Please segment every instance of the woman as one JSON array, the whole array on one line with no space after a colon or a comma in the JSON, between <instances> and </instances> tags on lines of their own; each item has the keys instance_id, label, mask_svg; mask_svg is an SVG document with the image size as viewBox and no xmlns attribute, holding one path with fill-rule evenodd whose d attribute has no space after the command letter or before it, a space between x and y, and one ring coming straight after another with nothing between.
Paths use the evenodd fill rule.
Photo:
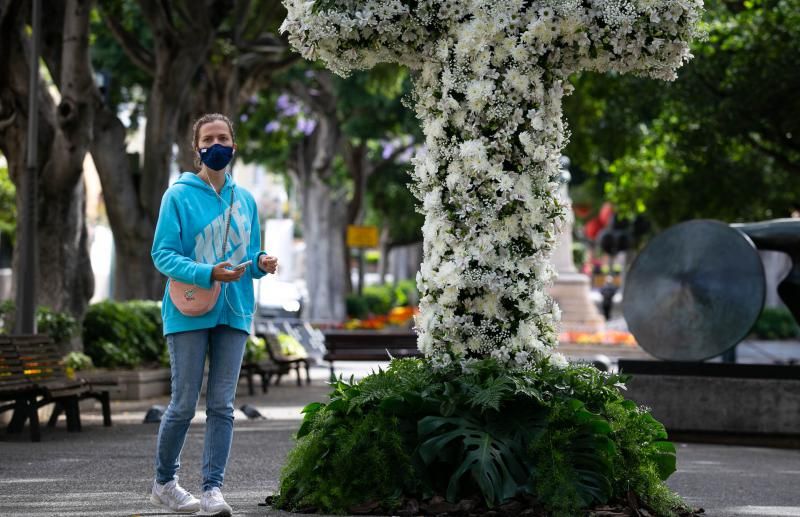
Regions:
<instances>
[{"instance_id":1,"label":"woman","mask_svg":"<svg viewBox=\"0 0 800 517\"><path fill-rule=\"evenodd\" d=\"M162 316L170 356L172 385L171 401L161 421L157 440L156 473L151 496L152 503L180 512L202 512L222 516L231 516L231 508L225 501L220 491L232 441L234 398L247 337L250 330L254 303L253 280L275 272L278 261L260 249L260 228L256 204L250 193L235 185L226 171L236 149L232 125L228 118L219 114L207 114L195 122L193 129L193 147L199 173L185 173L164 193L151 254L156 268L170 279L207 289L219 281L221 289L215 305L205 314L190 316L183 314L172 300L168 287L163 299ZM206 422L202 472L202 496L199 500L178 485L179 458L190 422L194 416L202 382L206 356L208 361ZM238 269L232 267L249 260L250 264Z\"/></svg>"}]
</instances>

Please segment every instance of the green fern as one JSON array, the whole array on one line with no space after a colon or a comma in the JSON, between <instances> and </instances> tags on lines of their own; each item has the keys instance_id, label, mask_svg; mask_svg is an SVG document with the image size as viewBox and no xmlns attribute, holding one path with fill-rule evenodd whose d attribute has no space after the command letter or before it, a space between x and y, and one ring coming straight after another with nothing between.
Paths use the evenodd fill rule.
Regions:
<instances>
[{"instance_id":1,"label":"green fern","mask_svg":"<svg viewBox=\"0 0 800 517\"><path fill-rule=\"evenodd\" d=\"M594 503L605 503L612 495L613 469L611 459L615 453L615 448L610 436L612 428L604 418L588 411L580 400L573 399L558 402L550 416L547 431L532 445L530 453L536 461L537 467L533 489L544 505L558 514L574 514Z\"/></svg>"},{"instance_id":2,"label":"green fern","mask_svg":"<svg viewBox=\"0 0 800 517\"><path fill-rule=\"evenodd\" d=\"M483 412L489 409L499 411L501 403L513 389L513 384L506 375L501 377L493 377L480 384L474 384L467 380L460 383L470 406L478 409Z\"/></svg>"}]
</instances>

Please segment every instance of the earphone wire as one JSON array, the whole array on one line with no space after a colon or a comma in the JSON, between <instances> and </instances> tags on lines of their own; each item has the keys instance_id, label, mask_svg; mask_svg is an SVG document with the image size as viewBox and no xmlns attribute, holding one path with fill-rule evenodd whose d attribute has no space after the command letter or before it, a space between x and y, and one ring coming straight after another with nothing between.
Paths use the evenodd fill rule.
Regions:
<instances>
[{"instance_id":1,"label":"earphone wire","mask_svg":"<svg viewBox=\"0 0 800 517\"><path fill-rule=\"evenodd\" d=\"M253 303L253 310L248 314L240 313L234 308L229 299L227 294L229 282L225 282L222 286L224 299L229 309L237 316L243 318L250 318L254 316L257 311L257 301L254 292ZM227 242L229 230L231 222L234 199L234 184L232 174L233 168L233 164L232 162L229 169L231 189L231 201L228 208L229 214L226 230L224 247L222 256L225 261L225 254L227 250ZM251 263L249 267L253 268L256 264ZM260 287L260 278L255 282L259 282Z\"/></svg>"}]
</instances>

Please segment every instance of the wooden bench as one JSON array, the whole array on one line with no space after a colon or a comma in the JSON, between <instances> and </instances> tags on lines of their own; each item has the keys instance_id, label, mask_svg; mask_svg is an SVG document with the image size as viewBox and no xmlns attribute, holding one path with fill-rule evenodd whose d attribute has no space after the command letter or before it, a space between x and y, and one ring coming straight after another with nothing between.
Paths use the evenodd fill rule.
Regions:
<instances>
[{"instance_id":1,"label":"wooden bench","mask_svg":"<svg viewBox=\"0 0 800 517\"><path fill-rule=\"evenodd\" d=\"M81 430L79 407L80 400L93 397L101 402L105 426L111 426L110 403L108 390L97 391L92 384L82 379L72 379L68 377L62 364L60 351L49 336L35 335L33 336L0 336L0 402L12 402L0 407L0 412L15 410L8 427L8 432L12 433L21 432L26 421L30 422L30 435L32 441L40 441L41 437L38 416L38 409L52 402L55 406L47 427L55 427L60 413L65 412L68 431L76 432Z\"/></svg>"},{"instance_id":2,"label":"wooden bench","mask_svg":"<svg viewBox=\"0 0 800 517\"><path fill-rule=\"evenodd\" d=\"M269 384L273 375L277 374L277 367L269 360L264 361L250 362L244 362L241 367L240 373L240 377L245 377L247 381L249 395L253 396L255 393L254 380L255 375L261 377L261 388L262 394L267 393Z\"/></svg>"},{"instance_id":3,"label":"wooden bench","mask_svg":"<svg viewBox=\"0 0 800 517\"><path fill-rule=\"evenodd\" d=\"M276 334L270 333L257 334L257 336L264 339L266 344L266 350L269 356L270 362L274 365L275 369L273 373L276 377L275 385L278 385L282 376L290 374L293 369L296 373L297 385L302 386L302 380L301 367L305 370L306 384L310 384L310 365L307 357L295 356L287 356L281 353L281 347Z\"/></svg>"},{"instance_id":4,"label":"wooden bench","mask_svg":"<svg viewBox=\"0 0 800 517\"><path fill-rule=\"evenodd\" d=\"M335 374L333 363L337 361L387 361L392 358L411 357L421 355L417 346L417 334L411 331L328 330L324 332L326 352L322 359L330 363L331 375Z\"/></svg>"}]
</instances>

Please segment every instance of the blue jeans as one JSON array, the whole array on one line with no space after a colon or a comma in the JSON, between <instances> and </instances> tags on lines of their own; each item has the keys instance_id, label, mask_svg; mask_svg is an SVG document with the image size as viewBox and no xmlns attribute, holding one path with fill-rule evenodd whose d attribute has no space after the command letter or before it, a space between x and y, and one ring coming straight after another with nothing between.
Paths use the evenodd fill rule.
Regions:
<instances>
[{"instance_id":1,"label":"blue jeans","mask_svg":"<svg viewBox=\"0 0 800 517\"><path fill-rule=\"evenodd\" d=\"M157 442L156 465L156 482L163 484L175 479L180 465L180 455L190 423L195 414L203 378L206 356L208 352L209 366L206 400L206 422L202 474L202 491L222 486L232 441L234 400L248 333L221 324L214 328L176 333L167 336L171 367L171 401L161 420Z\"/></svg>"}]
</instances>

